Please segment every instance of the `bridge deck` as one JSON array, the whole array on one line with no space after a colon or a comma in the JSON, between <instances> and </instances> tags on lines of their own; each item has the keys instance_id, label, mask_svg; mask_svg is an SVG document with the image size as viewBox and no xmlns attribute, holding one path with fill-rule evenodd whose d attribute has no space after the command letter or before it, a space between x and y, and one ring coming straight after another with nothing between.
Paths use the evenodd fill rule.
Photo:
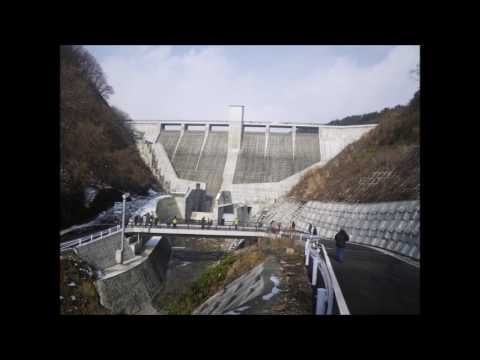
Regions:
<instances>
[{"instance_id":1,"label":"bridge deck","mask_svg":"<svg viewBox=\"0 0 480 360\"><path fill-rule=\"evenodd\" d=\"M154 227L136 226L128 227L124 230L126 234L132 233L136 233L158 235L179 235L202 236L231 237L263 237L268 236L266 232L259 228L251 227L241 227L240 225L236 231L233 226L227 226L223 227L219 226L213 226L209 229L206 225L203 230L200 225L177 225L177 228L169 227Z\"/></svg>"},{"instance_id":2,"label":"bridge deck","mask_svg":"<svg viewBox=\"0 0 480 360\"><path fill-rule=\"evenodd\" d=\"M350 311L352 315L359 314L420 314L420 269L396 258L364 246L348 243L345 251L344 262L340 263L335 260L335 245L333 241L322 241L329 255L336 276Z\"/></svg>"}]
</instances>

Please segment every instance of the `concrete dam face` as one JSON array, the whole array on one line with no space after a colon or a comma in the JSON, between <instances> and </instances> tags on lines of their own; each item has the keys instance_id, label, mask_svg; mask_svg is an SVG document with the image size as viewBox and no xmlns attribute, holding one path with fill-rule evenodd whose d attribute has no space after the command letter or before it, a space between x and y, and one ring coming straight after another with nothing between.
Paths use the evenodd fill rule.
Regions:
<instances>
[{"instance_id":1,"label":"concrete dam face","mask_svg":"<svg viewBox=\"0 0 480 360\"><path fill-rule=\"evenodd\" d=\"M210 198L218 200L210 203L210 212L215 207L225 205L217 202L220 198L228 198L231 204L241 203L250 206L257 203L269 202L287 193L306 171L315 166L322 166L341 151L344 147L358 139L376 125L346 126L332 126L311 124L281 123L256 123L244 121L244 106L230 106L229 121L132 121L131 125L137 132L137 142L141 155L167 190L173 193L187 193L193 189L202 188Z\"/></svg>"}]
</instances>

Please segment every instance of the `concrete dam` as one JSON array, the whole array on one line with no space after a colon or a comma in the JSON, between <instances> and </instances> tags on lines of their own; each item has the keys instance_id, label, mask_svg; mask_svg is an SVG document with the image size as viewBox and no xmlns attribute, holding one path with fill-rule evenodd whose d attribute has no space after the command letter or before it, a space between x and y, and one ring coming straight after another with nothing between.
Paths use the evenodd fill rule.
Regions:
<instances>
[{"instance_id":1,"label":"concrete dam","mask_svg":"<svg viewBox=\"0 0 480 360\"><path fill-rule=\"evenodd\" d=\"M261 122L249 122L244 120L244 106L232 105L229 109L229 121L197 121L155 120L145 121L135 120L130 123L137 135L137 145L143 158L164 188L175 196L179 211L186 219L196 212L208 213L210 218L217 219L234 213L242 219L257 215L260 210L288 192L300 179L304 173L316 166L322 166L335 156L345 147L377 125L345 126L333 126L313 124ZM245 207L245 215L236 209Z\"/></svg>"}]
</instances>

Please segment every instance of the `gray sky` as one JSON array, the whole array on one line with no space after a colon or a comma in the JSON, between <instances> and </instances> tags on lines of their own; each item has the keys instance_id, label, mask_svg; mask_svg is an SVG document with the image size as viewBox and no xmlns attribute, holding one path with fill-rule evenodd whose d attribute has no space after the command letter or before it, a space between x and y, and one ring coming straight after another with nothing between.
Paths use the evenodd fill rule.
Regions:
<instances>
[{"instance_id":1,"label":"gray sky","mask_svg":"<svg viewBox=\"0 0 480 360\"><path fill-rule=\"evenodd\" d=\"M245 104L245 121L280 121L325 123L338 118L380 110L384 108L407 103L419 86L409 73L420 62L419 46L85 46L98 60L115 92L109 102L127 112L134 119L147 119L226 120L228 116L227 109L230 104Z\"/></svg>"}]
</instances>

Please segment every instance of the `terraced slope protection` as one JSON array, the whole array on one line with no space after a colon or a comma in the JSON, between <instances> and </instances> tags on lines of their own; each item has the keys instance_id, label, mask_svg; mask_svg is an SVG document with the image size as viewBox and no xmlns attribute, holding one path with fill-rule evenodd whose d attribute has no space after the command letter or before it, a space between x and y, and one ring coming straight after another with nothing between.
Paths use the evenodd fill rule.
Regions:
<instances>
[{"instance_id":1,"label":"terraced slope protection","mask_svg":"<svg viewBox=\"0 0 480 360\"><path fill-rule=\"evenodd\" d=\"M354 204L312 201L302 203L293 199L283 199L275 204L261 221L265 224L270 224L271 221L280 222L283 228L288 227L294 220L297 230L308 231L309 224L317 227L318 235L327 238L332 238L343 227L350 236L350 242L363 244L381 248L418 260L420 259L420 201L406 201Z\"/></svg>"}]
</instances>

